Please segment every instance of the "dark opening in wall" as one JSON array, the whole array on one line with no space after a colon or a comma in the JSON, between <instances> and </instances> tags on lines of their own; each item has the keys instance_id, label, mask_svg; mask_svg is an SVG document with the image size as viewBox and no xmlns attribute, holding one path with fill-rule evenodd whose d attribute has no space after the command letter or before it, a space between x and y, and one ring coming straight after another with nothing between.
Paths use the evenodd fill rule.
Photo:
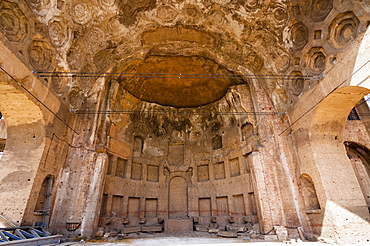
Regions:
<instances>
[{"instance_id":1,"label":"dark opening in wall","mask_svg":"<svg viewBox=\"0 0 370 246\"><path fill-rule=\"evenodd\" d=\"M222 137L218 135L216 135L212 140L212 144L213 150L215 150L219 149L223 147L222 142Z\"/></svg>"},{"instance_id":2,"label":"dark opening in wall","mask_svg":"<svg viewBox=\"0 0 370 246\"><path fill-rule=\"evenodd\" d=\"M107 170L106 174L109 175L111 175L113 171L113 167L115 159L116 158L112 155L108 155L108 163Z\"/></svg>"},{"instance_id":3,"label":"dark opening in wall","mask_svg":"<svg viewBox=\"0 0 370 246\"><path fill-rule=\"evenodd\" d=\"M247 122L248 123L243 124L241 128L242 132L242 141L244 141L248 139L253 133L253 125Z\"/></svg>"},{"instance_id":4,"label":"dark opening in wall","mask_svg":"<svg viewBox=\"0 0 370 246\"><path fill-rule=\"evenodd\" d=\"M348 116L347 120L360 120L360 118L355 108L353 108Z\"/></svg>"},{"instance_id":5,"label":"dark opening in wall","mask_svg":"<svg viewBox=\"0 0 370 246\"><path fill-rule=\"evenodd\" d=\"M106 210L108 210L107 206L108 202L108 194L103 194L101 208L101 217L103 217L107 216L108 211Z\"/></svg>"}]
</instances>

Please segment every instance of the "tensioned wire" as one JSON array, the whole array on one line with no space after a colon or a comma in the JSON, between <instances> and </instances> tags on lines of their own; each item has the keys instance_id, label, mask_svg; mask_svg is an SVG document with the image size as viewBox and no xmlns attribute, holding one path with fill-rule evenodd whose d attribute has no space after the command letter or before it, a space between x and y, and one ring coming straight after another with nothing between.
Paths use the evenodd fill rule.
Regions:
<instances>
[{"instance_id":1,"label":"tensioned wire","mask_svg":"<svg viewBox=\"0 0 370 246\"><path fill-rule=\"evenodd\" d=\"M301 75L303 76L295 75L267 75L233 74L199 74L177 73L105 73L83 72L54 72L32 71L41 78L57 77L60 78L67 77L71 78L80 77L92 77L125 78L162 78L185 79L245 79L252 78L275 79L284 79L299 78L305 80L320 80L324 76L319 76Z\"/></svg>"}]
</instances>

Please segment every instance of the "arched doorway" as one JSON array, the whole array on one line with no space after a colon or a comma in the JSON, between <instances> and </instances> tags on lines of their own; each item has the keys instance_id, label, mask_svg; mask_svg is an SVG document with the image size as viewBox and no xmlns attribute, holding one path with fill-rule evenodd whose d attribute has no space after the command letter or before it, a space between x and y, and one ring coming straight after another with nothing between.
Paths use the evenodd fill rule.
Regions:
<instances>
[{"instance_id":1,"label":"arched doorway","mask_svg":"<svg viewBox=\"0 0 370 246\"><path fill-rule=\"evenodd\" d=\"M350 160L355 172L358 181L362 191L370 213L370 150L362 145L352 142L345 142L348 157Z\"/></svg>"},{"instance_id":2,"label":"arched doorway","mask_svg":"<svg viewBox=\"0 0 370 246\"><path fill-rule=\"evenodd\" d=\"M335 90L329 94L320 102L315 111L311 122L309 135L310 141L310 150L312 154L312 161L316 165L306 166L305 170L311 176L316 188L321 209L318 214L308 214L314 228L314 233L331 240L351 240L351 234L355 230L359 240L367 240L369 226L370 214L355 172L348 157L344 143L344 132L347 118L353 108L365 95L369 93L369 89L356 86L346 86ZM348 230L348 223L353 226L350 233Z\"/></svg>"},{"instance_id":3,"label":"arched doorway","mask_svg":"<svg viewBox=\"0 0 370 246\"><path fill-rule=\"evenodd\" d=\"M187 184L185 179L181 177L174 177L174 178L170 180L169 187L169 206L168 210L169 216L170 219L174 219L187 218L188 214L188 197Z\"/></svg>"},{"instance_id":4,"label":"arched doorway","mask_svg":"<svg viewBox=\"0 0 370 246\"><path fill-rule=\"evenodd\" d=\"M305 227L315 238L319 237L333 241L348 242L353 242L353 238L359 241L369 241L370 222L369 211L360 186L343 142L348 140L344 137L346 121L353 107L366 95L370 93L370 80L369 76L370 60L370 29L342 54L338 55L336 64L331 70L326 72L325 77L307 93L302 95L299 101L289 115L292 123L290 127L293 131L299 159L299 175L306 174L312 178L317 195L321 210L314 213L302 213L309 223Z\"/></svg>"}]
</instances>

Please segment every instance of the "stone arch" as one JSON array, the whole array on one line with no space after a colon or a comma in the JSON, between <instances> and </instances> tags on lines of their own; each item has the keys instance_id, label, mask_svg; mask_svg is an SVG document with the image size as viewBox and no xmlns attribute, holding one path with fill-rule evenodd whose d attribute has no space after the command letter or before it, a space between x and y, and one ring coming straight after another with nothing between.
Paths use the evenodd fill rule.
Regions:
<instances>
[{"instance_id":1,"label":"stone arch","mask_svg":"<svg viewBox=\"0 0 370 246\"><path fill-rule=\"evenodd\" d=\"M339 62L315 88L300 100L309 107L305 107L305 120L300 123L296 136L307 141L304 145L300 143L302 161L300 168L300 174L308 173L314 183L321 209L319 213L307 214L310 221L311 232L315 235L335 241L351 241L354 236L360 241L369 241L370 222L370 214L359 183L343 142L346 122L348 116L354 106L366 95L370 93L370 81L368 73L370 66L370 28L360 39L358 43L350 47L351 50L338 60ZM293 120L297 115L303 115L296 110L293 114ZM302 110L301 105L296 105L296 108ZM315 96L313 100L309 99ZM350 224L350 227L344 226Z\"/></svg>"},{"instance_id":2,"label":"stone arch","mask_svg":"<svg viewBox=\"0 0 370 246\"><path fill-rule=\"evenodd\" d=\"M347 117L352 109L366 94L370 93L369 89L357 86L345 86L334 91L327 96L320 102L315 111L310 126L310 130L309 134L312 157L316 165L313 167L304 168L311 176L315 184L321 209L321 213L315 217L315 226L321 224L322 228L316 228L316 233L331 240L350 240L353 232L349 232L345 225L349 223L353 225L352 231L359 233L364 232L361 240L367 240L370 216L368 208L354 170L350 161L343 143L344 139L344 133ZM331 230L335 227L336 231Z\"/></svg>"},{"instance_id":3,"label":"stone arch","mask_svg":"<svg viewBox=\"0 0 370 246\"><path fill-rule=\"evenodd\" d=\"M346 166L350 167L351 166L347 157L345 147L343 144L344 130L347 117L352 109L366 94L370 93L369 89L361 87L347 86L338 89L328 95L318 106L314 113L310 128L310 140L311 146L314 150L315 158L321 163L330 161L333 165L334 170L337 170L336 166L340 165L341 167ZM335 172L339 174L341 172Z\"/></svg>"},{"instance_id":4,"label":"stone arch","mask_svg":"<svg viewBox=\"0 0 370 246\"><path fill-rule=\"evenodd\" d=\"M21 223L24 214L18 211L25 211L27 203L27 199L20 199L22 198L29 197L43 152L45 144L45 125L43 115L39 106L35 103L23 92L14 86L4 81L0 81L0 109L4 117L7 128L7 143L4 150L4 153L0 161L0 207L12 208L4 212L4 216L17 225Z\"/></svg>"}]
</instances>

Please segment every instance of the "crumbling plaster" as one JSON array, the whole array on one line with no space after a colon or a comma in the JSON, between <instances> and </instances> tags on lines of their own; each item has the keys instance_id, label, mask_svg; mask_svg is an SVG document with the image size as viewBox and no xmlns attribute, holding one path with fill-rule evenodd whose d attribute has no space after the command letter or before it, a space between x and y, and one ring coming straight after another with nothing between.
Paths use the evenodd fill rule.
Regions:
<instances>
[{"instance_id":1,"label":"crumbling plaster","mask_svg":"<svg viewBox=\"0 0 370 246\"><path fill-rule=\"evenodd\" d=\"M346 123L346 116L359 100L368 93L366 67L362 67L368 60L368 38L369 8L364 2L335 0L313 1L215 1L171 0L116 1L112 0L76 1L45 0L35 1L0 1L0 65L23 86L20 86L6 74L1 74L1 93L10 97L0 103L7 125L7 144L1 163L15 163L1 166L4 176L27 170L28 174L17 175L22 179L1 183L3 214L17 224L28 225L50 217L50 231L70 237L84 236L93 237L97 233L163 231L168 232L232 228L233 223L257 232L267 232L275 226L302 227L310 240L320 236L333 241L369 240L369 215L367 206L344 145L344 141L356 141L368 138L366 131L357 134L349 125L366 129L367 121L362 124ZM167 82L158 87L159 79L104 77L105 73L137 72L194 73L190 66L202 74L233 74L241 76L233 80L212 78L178 82L176 78L162 80ZM47 215L34 212L43 182L48 175L53 175L52 201ZM321 208L308 211L301 176L307 175ZM177 214L185 226L173 229ZM60 72L69 72L78 75L64 77ZM42 72L51 72L49 77L42 76ZM188 196L184 201L176 193ZM99 113L112 111L122 112L113 114ZM9 195L15 187L19 192ZM93 72L93 76L80 75ZM148 82L152 85L139 87Z\"/></svg>"}]
</instances>

